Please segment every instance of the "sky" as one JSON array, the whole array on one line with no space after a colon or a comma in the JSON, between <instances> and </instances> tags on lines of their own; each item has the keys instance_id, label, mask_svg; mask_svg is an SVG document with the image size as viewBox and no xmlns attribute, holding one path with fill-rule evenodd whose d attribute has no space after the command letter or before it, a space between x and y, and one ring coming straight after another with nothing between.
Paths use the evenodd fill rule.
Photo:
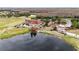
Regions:
<instances>
[{"instance_id":1,"label":"sky","mask_svg":"<svg viewBox=\"0 0 79 59\"><path fill-rule=\"evenodd\" d=\"M79 0L0 0L0 7L79 7Z\"/></svg>"}]
</instances>

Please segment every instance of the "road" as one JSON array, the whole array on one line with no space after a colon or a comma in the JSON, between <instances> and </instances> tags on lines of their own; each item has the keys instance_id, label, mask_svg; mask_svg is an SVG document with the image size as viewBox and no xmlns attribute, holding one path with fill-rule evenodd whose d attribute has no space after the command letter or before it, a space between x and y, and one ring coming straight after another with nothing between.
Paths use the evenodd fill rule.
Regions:
<instances>
[{"instance_id":1,"label":"road","mask_svg":"<svg viewBox=\"0 0 79 59\"><path fill-rule=\"evenodd\" d=\"M55 37L50 35L46 35L41 33L38 33L36 37L31 38L30 35L31 34L26 34L15 36L14 37L2 40L0 40L0 51L74 51L75 49L73 47L62 40L59 39Z\"/></svg>"}]
</instances>

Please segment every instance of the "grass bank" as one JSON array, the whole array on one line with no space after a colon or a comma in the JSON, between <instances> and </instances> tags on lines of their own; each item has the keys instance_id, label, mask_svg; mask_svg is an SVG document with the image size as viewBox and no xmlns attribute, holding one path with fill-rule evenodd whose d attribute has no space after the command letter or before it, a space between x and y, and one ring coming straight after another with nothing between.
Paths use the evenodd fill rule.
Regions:
<instances>
[{"instance_id":1,"label":"grass bank","mask_svg":"<svg viewBox=\"0 0 79 59\"><path fill-rule=\"evenodd\" d=\"M61 38L63 39L68 43L72 45L73 47L79 51L79 40L73 37L66 35Z\"/></svg>"},{"instance_id":2,"label":"grass bank","mask_svg":"<svg viewBox=\"0 0 79 59\"><path fill-rule=\"evenodd\" d=\"M10 30L3 32L5 33L0 34L0 39L10 38L10 37L22 34L30 32L29 31L29 29L27 28L15 28Z\"/></svg>"},{"instance_id":3,"label":"grass bank","mask_svg":"<svg viewBox=\"0 0 79 59\"><path fill-rule=\"evenodd\" d=\"M75 49L79 51L79 40L73 37L66 35L64 35L55 31L42 31L42 33L49 34L53 35L63 40L74 47Z\"/></svg>"}]
</instances>

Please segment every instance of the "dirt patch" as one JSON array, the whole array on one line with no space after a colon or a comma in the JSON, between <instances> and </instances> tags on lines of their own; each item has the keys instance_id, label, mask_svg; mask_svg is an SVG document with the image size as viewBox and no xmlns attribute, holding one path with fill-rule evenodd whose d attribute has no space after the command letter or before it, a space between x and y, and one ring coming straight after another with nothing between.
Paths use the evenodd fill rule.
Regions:
<instances>
[{"instance_id":1,"label":"dirt patch","mask_svg":"<svg viewBox=\"0 0 79 59\"><path fill-rule=\"evenodd\" d=\"M67 31L75 34L79 34L79 29L70 29L72 30L67 30Z\"/></svg>"}]
</instances>

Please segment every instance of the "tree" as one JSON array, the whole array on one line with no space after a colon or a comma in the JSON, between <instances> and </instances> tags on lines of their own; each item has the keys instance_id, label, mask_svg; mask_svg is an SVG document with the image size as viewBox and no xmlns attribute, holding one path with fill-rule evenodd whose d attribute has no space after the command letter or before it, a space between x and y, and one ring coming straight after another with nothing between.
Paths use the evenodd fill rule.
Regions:
<instances>
[{"instance_id":1,"label":"tree","mask_svg":"<svg viewBox=\"0 0 79 59\"><path fill-rule=\"evenodd\" d=\"M76 19L72 20L72 27L75 28L79 28L78 24L79 26L79 20L74 20Z\"/></svg>"}]
</instances>

